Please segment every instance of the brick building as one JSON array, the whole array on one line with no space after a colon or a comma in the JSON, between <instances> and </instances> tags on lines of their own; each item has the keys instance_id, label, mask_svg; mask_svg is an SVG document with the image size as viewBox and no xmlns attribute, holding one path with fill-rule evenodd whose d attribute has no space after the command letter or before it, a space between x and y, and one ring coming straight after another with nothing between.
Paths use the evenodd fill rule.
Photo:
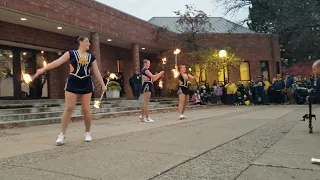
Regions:
<instances>
[{"instance_id":1,"label":"brick building","mask_svg":"<svg viewBox=\"0 0 320 180\"><path fill-rule=\"evenodd\" d=\"M101 72L108 70L114 73L120 69L124 70L125 89L129 96L131 95L128 79L133 72L141 67L141 60L146 58L150 59L154 65L161 61L157 56L158 52L172 48L170 43L158 38L155 27L156 23L154 18L148 22L92 0L0 0L0 68L3 72L0 87L0 98L19 99L24 99L26 94L34 98L42 97L47 98L63 98L65 81L69 72L69 68L67 64L49 72L46 79L31 86L24 84L22 78L23 73L34 74L37 68L41 67L44 61L53 61L67 50L76 48L75 37L81 35L89 37L92 45L90 51L96 56ZM273 36L248 32L236 33L229 33L224 31L211 33L203 43L219 48L227 46L232 47L233 51L240 54L247 64L243 64L244 71L248 71L250 77L261 75L261 65L267 68L270 77L274 77L276 73L280 72L280 57L278 39ZM240 80L240 70L231 70L228 76L235 80ZM218 74L208 72L207 77L217 78ZM223 27L228 27L231 22L227 22ZM39 93L40 86L44 86Z\"/></svg>"}]
</instances>

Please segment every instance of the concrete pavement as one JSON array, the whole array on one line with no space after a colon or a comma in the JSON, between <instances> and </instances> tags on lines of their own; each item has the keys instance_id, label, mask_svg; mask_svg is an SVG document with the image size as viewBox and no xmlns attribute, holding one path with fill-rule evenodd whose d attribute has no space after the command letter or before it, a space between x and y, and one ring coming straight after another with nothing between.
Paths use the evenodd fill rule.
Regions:
<instances>
[{"instance_id":1,"label":"concrete pavement","mask_svg":"<svg viewBox=\"0 0 320 180\"><path fill-rule=\"evenodd\" d=\"M88 143L83 143L83 124L79 122L70 124L65 146L57 147L54 144L58 133L59 125L55 124L51 125L5 130L0 131L0 180L29 180L56 179L60 180L87 179L118 180L123 179L134 180L155 179L159 180L166 179L254 179L320 179L320 166L310 164L311 157L320 157L320 124L318 120L314 126L315 134L308 134L307 123L298 121L307 108L303 106L236 106L234 107L218 107L200 110L194 110L187 112L188 120L181 121L177 120L177 113L160 113L151 115L157 123L141 123L136 116L131 116L94 121L92 132L95 141ZM320 112L316 107L315 111L320 118Z\"/></svg>"}]
</instances>

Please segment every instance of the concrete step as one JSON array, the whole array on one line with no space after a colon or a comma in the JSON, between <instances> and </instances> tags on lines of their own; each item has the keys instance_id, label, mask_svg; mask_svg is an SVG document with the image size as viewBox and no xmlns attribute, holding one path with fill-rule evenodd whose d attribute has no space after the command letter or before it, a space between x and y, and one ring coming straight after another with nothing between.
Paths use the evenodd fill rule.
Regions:
<instances>
[{"instance_id":1,"label":"concrete step","mask_svg":"<svg viewBox=\"0 0 320 180\"><path fill-rule=\"evenodd\" d=\"M37 119L21 120L9 121L1 122L0 120L0 129L12 128L17 127L25 127L30 126L45 125L49 124L60 123L61 119L61 117L54 117L52 118L45 118ZM133 110L116 112L102 113L97 114L93 114L93 119L100 119L107 118L111 116L118 115L128 115L140 112L140 108L139 110ZM176 109L176 106L172 107L168 107L154 108L150 108L149 110L150 112L155 111L169 109ZM83 116L81 115L75 115L77 116L72 116L71 120L74 121L78 121L83 120ZM139 120L137 117L137 121L139 121Z\"/></svg>"},{"instance_id":2,"label":"concrete step","mask_svg":"<svg viewBox=\"0 0 320 180\"><path fill-rule=\"evenodd\" d=\"M64 111L56 111L52 112L46 112L28 113L16 114L4 115L0 115L0 121L16 121L34 119L50 118L57 117L61 117L63 112ZM140 109L140 106L129 106L127 107L110 107L106 108L102 107L103 108L95 109L96 108L91 109L93 115L94 114L109 113L125 111L137 110ZM155 105L150 105L150 108L156 108L169 107L174 105L166 105L166 106L158 104L153 104ZM81 110L80 109L76 109L73 113L73 116L78 116L83 114Z\"/></svg>"}]
</instances>

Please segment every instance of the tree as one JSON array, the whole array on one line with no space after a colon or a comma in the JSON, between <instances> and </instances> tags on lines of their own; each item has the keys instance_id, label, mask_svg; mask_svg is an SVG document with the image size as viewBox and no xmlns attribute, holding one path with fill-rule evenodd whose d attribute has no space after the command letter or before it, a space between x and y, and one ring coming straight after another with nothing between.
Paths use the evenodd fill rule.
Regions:
<instances>
[{"instance_id":1,"label":"tree","mask_svg":"<svg viewBox=\"0 0 320 180\"><path fill-rule=\"evenodd\" d=\"M221 59L216 58L217 52L218 51L207 47L201 44L201 39L206 37L204 36L212 29L212 25L210 19L205 12L200 10L196 10L194 6L190 5L185 5L186 9L184 12L180 11L173 12L179 17L176 23L176 30L180 33L174 38L172 37L167 28L165 27L158 28L158 33L163 36L161 38L173 38L176 46L179 42L179 47L183 47L182 53L179 56L179 62L184 64L194 70L196 66L200 68L200 74L206 71L208 67L213 67L213 69L218 71L222 68L219 63ZM159 56L168 58L168 62L173 62L174 57L171 50L170 52L164 52ZM227 66L232 66L237 63L230 63L226 60ZM236 61L240 62L240 58L233 58L234 62ZM202 81L201 77L198 81ZM215 64L215 66L211 65Z\"/></svg>"},{"instance_id":2,"label":"tree","mask_svg":"<svg viewBox=\"0 0 320 180\"><path fill-rule=\"evenodd\" d=\"M318 59L320 56L319 48L320 38L319 36L320 24L319 20L320 16L320 4L318 0L306 0L302 1L296 0L236 0L238 1L230 0L215 0L218 2L226 6L226 13L234 13L243 8L249 7L249 17L243 21L247 23L249 28L255 32L273 34L279 36L282 52L281 56L283 61L283 65L289 65L300 60Z\"/></svg>"}]
</instances>

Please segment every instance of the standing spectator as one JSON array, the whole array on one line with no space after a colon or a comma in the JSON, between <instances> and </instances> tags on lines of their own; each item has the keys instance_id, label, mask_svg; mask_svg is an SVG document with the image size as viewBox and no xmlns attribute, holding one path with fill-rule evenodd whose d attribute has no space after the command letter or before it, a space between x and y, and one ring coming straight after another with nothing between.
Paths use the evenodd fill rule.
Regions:
<instances>
[{"instance_id":1,"label":"standing spectator","mask_svg":"<svg viewBox=\"0 0 320 180\"><path fill-rule=\"evenodd\" d=\"M279 73L277 76L277 81L276 79L273 85L275 93L275 103L278 104L284 104L284 96L283 92L284 94L285 85L284 81L281 79L281 75Z\"/></svg>"},{"instance_id":2,"label":"standing spectator","mask_svg":"<svg viewBox=\"0 0 320 180\"><path fill-rule=\"evenodd\" d=\"M265 85L264 90L264 102L265 104L269 104L269 95L268 94L270 86L270 83L267 78L264 78L264 81L263 81Z\"/></svg>"},{"instance_id":3,"label":"standing spectator","mask_svg":"<svg viewBox=\"0 0 320 180\"><path fill-rule=\"evenodd\" d=\"M103 76L104 83L106 84L107 80L109 79L110 73L109 71L105 71L105 76Z\"/></svg>"},{"instance_id":4,"label":"standing spectator","mask_svg":"<svg viewBox=\"0 0 320 180\"><path fill-rule=\"evenodd\" d=\"M287 74L286 83L285 81L286 88L286 92L288 103L291 104L293 103L292 88L293 82L294 84L294 79L291 75Z\"/></svg>"},{"instance_id":5,"label":"standing spectator","mask_svg":"<svg viewBox=\"0 0 320 180\"><path fill-rule=\"evenodd\" d=\"M134 74L129 78L129 84L131 88L133 96L136 97L135 94L134 86L134 82L133 78Z\"/></svg>"},{"instance_id":6,"label":"standing spectator","mask_svg":"<svg viewBox=\"0 0 320 180\"><path fill-rule=\"evenodd\" d=\"M235 98L235 94L237 90L237 88L235 84L230 80L228 84L225 86L226 90L227 98L227 104L232 105L234 105Z\"/></svg>"},{"instance_id":7,"label":"standing spectator","mask_svg":"<svg viewBox=\"0 0 320 180\"><path fill-rule=\"evenodd\" d=\"M258 82L256 87L255 88L255 101L257 105L265 104L264 103L265 89L262 82L260 82L262 81Z\"/></svg>"},{"instance_id":8,"label":"standing spectator","mask_svg":"<svg viewBox=\"0 0 320 180\"><path fill-rule=\"evenodd\" d=\"M237 95L239 100L240 100L241 104L244 104L244 97L246 94L244 84L243 86L242 82L239 82L237 90L238 91Z\"/></svg>"},{"instance_id":9,"label":"standing spectator","mask_svg":"<svg viewBox=\"0 0 320 180\"><path fill-rule=\"evenodd\" d=\"M140 95L141 91L142 81L140 76L140 72L138 71L136 71L133 75L132 77L133 81L134 91L134 95L137 99Z\"/></svg>"},{"instance_id":10,"label":"standing spectator","mask_svg":"<svg viewBox=\"0 0 320 180\"><path fill-rule=\"evenodd\" d=\"M221 104L222 100L221 102L221 99L223 95L223 91L222 84L220 84L220 85L216 87L215 93L217 104Z\"/></svg>"}]
</instances>

